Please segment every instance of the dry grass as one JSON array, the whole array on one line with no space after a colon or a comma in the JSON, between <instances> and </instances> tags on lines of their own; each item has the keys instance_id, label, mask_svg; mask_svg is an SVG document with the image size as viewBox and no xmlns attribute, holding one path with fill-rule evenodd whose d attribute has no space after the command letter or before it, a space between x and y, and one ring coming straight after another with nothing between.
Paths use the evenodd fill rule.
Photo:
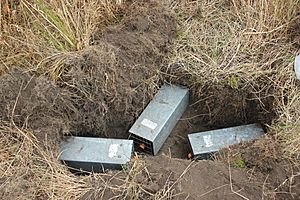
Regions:
<instances>
[{"instance_id":1,"label":"dry grass","mask_svg":"<svg viewBox=\"0 0 300 200\"><path fill-rule=\"evenodd\" d=\"M176 183L166 188L162 188L160 192L156 194L148 191L149 189L136 181L136 176L143 171L147 171L144 161L135 155L128 167L118 173L91 174L88 176L77 176L73 174L63 165L57 160L58 156L55 147L47 150L42 147L36 139L33 133L30 131L11 126L6 123L1 122L0 128L1 146L0 156L1 160L0 165L0 175L1 179L0 186L0 196L6 197L6 199L98 199L140 199L144 197L160 200L167 196L172 197L173 188Z\"/></svg>"},{"instance_id":2,"label":"dry grass","mask_svg":"<svg viewBox=\"0 0 300 200\"><path fill-rule=\"evenodd\" d=\"M84 1L78 0L56 1L26 0L22 0L7 4L3 0L2 7L9 6L9 9L1 9L0 17L1 27L0 36L1 48L0 61L1 63L0 74L13 67L20 67L32 70L37 70L49 74L54 81L59 77L64 65L66 59L77 51L85 48L89 46L90 38L95 29L103 27L118 20L117 13L121 12L124 4L122 0L111 1L91 0Z\"/></svg>"},{"instance_id":3,"label":"dry grass","mask_svg":"<svg viewBox=\"0 0 300 200\"><path fill-rule=\"evenodd\" d=\"M287 102L285 102L280 112L281 114L279 119L277 123L272 127L274 132L275 132L282 141L284 150L286 152L286 156L299 159L300 157L300 122L300 108L299 110L300 104L300 93L299 88L294 88L296 89L291 89Z\"/></svg>"},{"instance_id":4,"label":"dry grass","mask_svg":"<svg viewBox=\"0 0 300 200\"><path fill-rule=\"evenodd\" d=\"M1 150L0 155L1 159L0 170L1 180L1 196L5 196L11 199L31 199L35 198L52 199L72 199L80 197L84 192L89 190L91 186L88 185L84 179L81 180L68 172L68 170L57 162L55 152L47 152L40 147L31 132L11 127L3 123L0 127L1 143ZM26 192L21 192L26 189L30 190Z\"/></svg>"},{"instance_id":5,"label":"dry grass","mask_svg":"<svg viewBox=\"0 0 300 200\"><path fill-rule=\"evenodd\" d=\"M299 127L300 115L299 109L300 103L299 90L296 85L293 69L293 58L297 50L289 40L289 28L294 23L299 5L299 0L287 0L283 1L263 0L252 1L240 0L198 0L174 2L171 7L176 12L178 21L180 26L175 44L175 48L170 58L171 62L180 64L182 75L190 75L195 85L210 85L217 84L228 85L235 89L246 87L252 88L254 94L258 94L258 98L263 98L271 93L259 93L258 88L262 91L267 91L272 88L272 94L276 100L277 111L279 118L272 128L278 137L282 139L287 157L300 155ZM17 3L9 3L10 10L3 9L4 2L1 9L0 52L0 74L16 66L49 74L54 81L58 78L64 66L64 61L79 50L87 48L89 44L89 38L96 28L118 21L117 13L123 8L123 0L109 1L92 0L82 1L78 0L56 1L22 0ZM128 198L141 198L144 194L154 199L164 199L172 197L173 187L167 186L156 195L147 193L142 186L136 183L134 177L145 167L141 160L136 158L129 169L121 173L122 177L112 174L93 175L78 177L73 175L62 165L57 160L57 151L44 150L38 143L31 132L0 122L0 159L0 186L1 196L9 196L13 199L76 199L91 197L105 198L105 191L110 191L115 194L115 199ZM111 183L116 179L118 184Z\"/></svg>"},{"instance_id":6,"label":"dry grass","mask_svg":"<svg viewBox=\"0 0 300 200\"><path fill-rule=\"evenodd\" d=\"M59 163L57 159L57 151L51 148L51 151L43 149L36 140L32 132L14 127L12 127L3 122L0 127L1 147L0 155L1 161L0 166L0 170L1 182L0 186L1 190L0 194L10 199L32 199L36 198L43 199L79 199L83 197L103 197L106 191L108 190L116 193L116 198L136 196L138 188L132 181L136 173L142 169L143 163L137 157L133 162L132 167L123 173L129 175L121 178L114 174L102 174L87 176L75 176L64 166ZM110 184L112 180L117 180L117 184Z\"/></svg>"},{"instance_id":7,"label":"dry grass","mask_svg":"<svg viewBox=\"0 0 300 200\"><path fill-rule=\"evenodd\" d=\"M258 79L262 78L275 79L284 76L289 77L292 73L292 60L295 53L295 48L288 42L287 33L289 25L293 22L297 10L296 1L290 0L277 5L274 1L254 1L258 3L251 3L244 1L206 1L206 3L199 1L187 2L175 6L175 10L180 23L180 29L178 32L178 38L174 55L172 59L181 64L187 74L192 74L195 79L195 84L200 83L203 85L224 83L229 85L234 88L242 87L248 84L256 85ZM285 67L285 74L280 73ZM286 16L286 12L291 14Z\"/></svg>"},{"instance_id":8,"label":"dry grass","mask_svg":"<svg viewBox=\"0 0 300 200\"><path fill-rule=\"evenodd\" d=\"M275 100L274 106L279 117L278 121L275 122L274 127L280 126L282 131L275 131L278 136L283 138L289 143L284 143L285 149L290 153L299 155L299 133L295 131L298 127L300 116L296 106L299 105L299 93L293 69L293 60L298 50L292 42L290 33L292 28L299 18L299 8L300 4L299 0L276 1L270 0L249 1L243 0L235 0L225 1L215 0L213 1L183 1L179 3L174 3L172 7L177 14L180 29L177 34L176 46L170 59L172 64L176 63L179 68L179 75L184 76L189 75L191 81L199 90L199 94L201 94L201 86L206 87L212 85L227 85L234 89L241 89L248 88L251 93L255 95L257 99L263 99L269 96L273 96ZM288 130L284 127L289 127Z\"/></svg>"}]
</instances>

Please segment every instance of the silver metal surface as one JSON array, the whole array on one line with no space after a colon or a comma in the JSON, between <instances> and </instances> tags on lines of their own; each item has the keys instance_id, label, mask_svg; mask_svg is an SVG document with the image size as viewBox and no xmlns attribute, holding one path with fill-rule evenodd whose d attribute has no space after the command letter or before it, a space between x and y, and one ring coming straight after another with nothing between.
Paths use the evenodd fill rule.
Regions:
<instances>
[{"instance_id":1,"label":"silver metal surface","mask_svg":"<svg viewBox=\"0 0 300 200\"><path fill-rule=\"evenodd\" d=\"M176 124L186 109L189 99L189 93L188 89L182 87L171 85L163 85L154 98L148 105L134 124L129 131L131 133L130 138L134 140L135 147L146 152L151 154L156 155L169 135Z\"/></svg>"},{"instance_id":2,"label":"silver metal surface","mask_svg":"<svg viewBox=\"0 0 300 200\"><path fill-rule=\"evenodd\" d=\"M243 141L250 141L258 138L264 135L264 131L259 124L249 124L251 125L246 125L234 127L215 130L209 131L190 134L189 133L188 138L193 154L194 158L208 158L208 155L228 146L239 143Z\"/></svg>"},{"instance_id":3,"label":"silver metal surface","mask_svg":"<svg viewBox=\"0 0 300 200\"><path fill-rule=\"evenodd\" d=\"M133 140L109 139L103 138L81 137L69 137L62 141L60 145L61 149L61 153L59 159L68 165L69 167L79 171L81 170L91 172L103 172L108 169L122 169L122 165L126 165L130 161L133 147Z\"/></svg>"}]
</instances>

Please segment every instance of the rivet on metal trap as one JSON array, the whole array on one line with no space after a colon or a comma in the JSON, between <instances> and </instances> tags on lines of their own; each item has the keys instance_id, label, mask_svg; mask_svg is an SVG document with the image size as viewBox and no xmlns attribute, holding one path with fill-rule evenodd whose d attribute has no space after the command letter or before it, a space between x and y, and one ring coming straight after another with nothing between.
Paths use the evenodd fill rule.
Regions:
<instances>
[{"instance_id":1,"label":"rivet on metal trap","mask_svg":"<svg viewBox=\"0 0 300 200\"><path fill-rule=\"evenodd\" d=\"M156 155L161 147L184 112L188 104L189 98L189 93L188 89L179 86L169 85L163 85L152 101L148 105L134 124L129 131L131 133L130 138L134 140L134 146L138 149L151 154Z\"/></svg>"},{"instance_id":2,"label":"rivet on metal trap","mask_svg":"<svg viewBox=\"0 0 300 200\"><path fill-rule=\"evenodd\" d=\"M190 134L189 133L188 138L194 158L199 159L208 159L210 154L218 151L222 148L225 148L231 145L239 143L243 141L250 141L258 138L264 135L264 131L262 127L258 124L249 124L251 125L246 125L234 127L215 130L209 131Z\"/></svg>"},{"instance_id":3,"label":"rivet on metal trap","mask_svg":"<svg viewBox=\"0 0 300 200\"><path fill-rule=\"evenodd\" d=\"M133 140L109 139L103 138L81 137L69 137L62 141L60 145L61 149L61 153L59 159L67 165L73 170L71 171L79 172L83 171L90 172L103 172L109 169L122 169L122 166L127 164L130 161L133 147Z\"/></svg>"}]
</instances>

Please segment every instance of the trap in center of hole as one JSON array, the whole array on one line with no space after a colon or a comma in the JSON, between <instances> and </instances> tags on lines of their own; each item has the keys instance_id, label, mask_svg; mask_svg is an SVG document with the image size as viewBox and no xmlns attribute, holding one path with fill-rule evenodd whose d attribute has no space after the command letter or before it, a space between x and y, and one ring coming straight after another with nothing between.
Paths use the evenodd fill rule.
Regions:
<instances>
[{"instance_id":1,"label":"trap in center of hole","mask_svg":"<svg viewBox=\"0 0 300 200\"><path fill-rule=\"evenodd\" d=\"M134 124L129 131L131 133L130 138L134 140L134 144L136 149L142 150L150 154L156 155L171 132L187 107L189 99L189 90L185 88L179 86L169 85L163 85L152 101L148 105Z\"/></svg>"}]
</instances>

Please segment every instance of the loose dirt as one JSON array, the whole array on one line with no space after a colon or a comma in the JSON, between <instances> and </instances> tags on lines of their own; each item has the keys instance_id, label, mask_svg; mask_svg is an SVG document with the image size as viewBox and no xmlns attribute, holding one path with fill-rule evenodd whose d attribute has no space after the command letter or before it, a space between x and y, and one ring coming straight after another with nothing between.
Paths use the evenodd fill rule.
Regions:
<instances>
[{"instance_id":1,"label":"loose dirt","mask_svg":"<svg viewBox=\"0 0 300 200\"><path fill-rule=\"evenodd\" d=\"M292 169L290 164L284 161L279 162L274 160L274 158L268 157L271 164L268 173L266 171L262 172L256 168L237 168L233 166L232 162L214 161L194 161L172 158L166 155L161 155L157 156L145 156L138 158L146 162L140 167L135 167L136 172L109 174L105 177L105 181L110 185L115 186L112 188L106 188L104 191L98 192L94 190L87 192L83 199L97 199L101 198L106 199L115 198L124 195L123 191L116 188L127 187L127 193L133 193L135 198L140 199L176 199L201 200L222 199L226 200L253 199L265 199L269 200L274 199L298 199L300 190L299 185L299 177L292 173ZM125 184L119 180L123 180L127 176ZM264 153L260 151L260 155L264 155ZM92 181L91 184L98 184Z\"/></svg>"},{"instance_id":2,"label":"loose dirt","mask_svg":"<svg viewBox=\"0 0 300 200\"><path fill-rule=\"evenodd\" d=\"M241 196L247 197L249 199L271 199L276 197L276 199L292 199L297 197L290 194L284 194L284 191L289 191L289 187L294 192L299 195L299 188L297 188L297 184L286 181L288 178L293 177L288 168L284 168L284 163L274 163L270 174L267 175L257 171L252 171L248 169L236 169L231 166L224 164L224 162L212 161L205 161L193 162L175 159L171 159L168 156L148 157L146 162L148 173L152 175L151 179L142 179L141 176L147 177L146 173L136 177L141 181L148 181L147 185L153 188L163 188L166 197L172 192L176 199L231 199L243 199ZM276 187L278 194L272 193ZM276 182L272 179L276 178Z\"/></svg>"},{"instance_id":3,"label":"loose dirt","mask_svg":"<svg viewBox=\"0 0 300 200\"><path fill-rule=\"evenodd\" d=\"M134 120L151 99L158 88L160 80L160 74L159 70L163 62L164 56L169 50L170 43L174 36L176 27L175 19L172 13L166 10L162 4L155 1L140 1L132 4L127 8L120 24L107 27L107 29L97 31L91 39L91 43L92 47L79 53L76 58L70 60L62 78L63 87L68 88L74 94L72 97L74 103L81 114L77 124L76 131L72 134L81 135L90 135L116 137L127 137L127 132L118 132L121 127L128 127ZM109 130L115 130L119 133L115 134Z\"/></svg>"},{"instance_id":4,"label":"loose dirt","mask_svg":"<svg viewBox=\"0 0 300 200\"><path fill-rule=\"evenodd\" d=\"M16 69L0 77L0 99L1 121L11 122L12 125L19 127L27 128L34 131L34 134L37 140L46 147L52 148L53 146L57 146L59 139L64 135L69 134L72 126L72 120L77 117L77 111L71 102L70 95L67 91L61 89L43 77L36 77L29 74Z\"/></svg>"}]
</instances>

